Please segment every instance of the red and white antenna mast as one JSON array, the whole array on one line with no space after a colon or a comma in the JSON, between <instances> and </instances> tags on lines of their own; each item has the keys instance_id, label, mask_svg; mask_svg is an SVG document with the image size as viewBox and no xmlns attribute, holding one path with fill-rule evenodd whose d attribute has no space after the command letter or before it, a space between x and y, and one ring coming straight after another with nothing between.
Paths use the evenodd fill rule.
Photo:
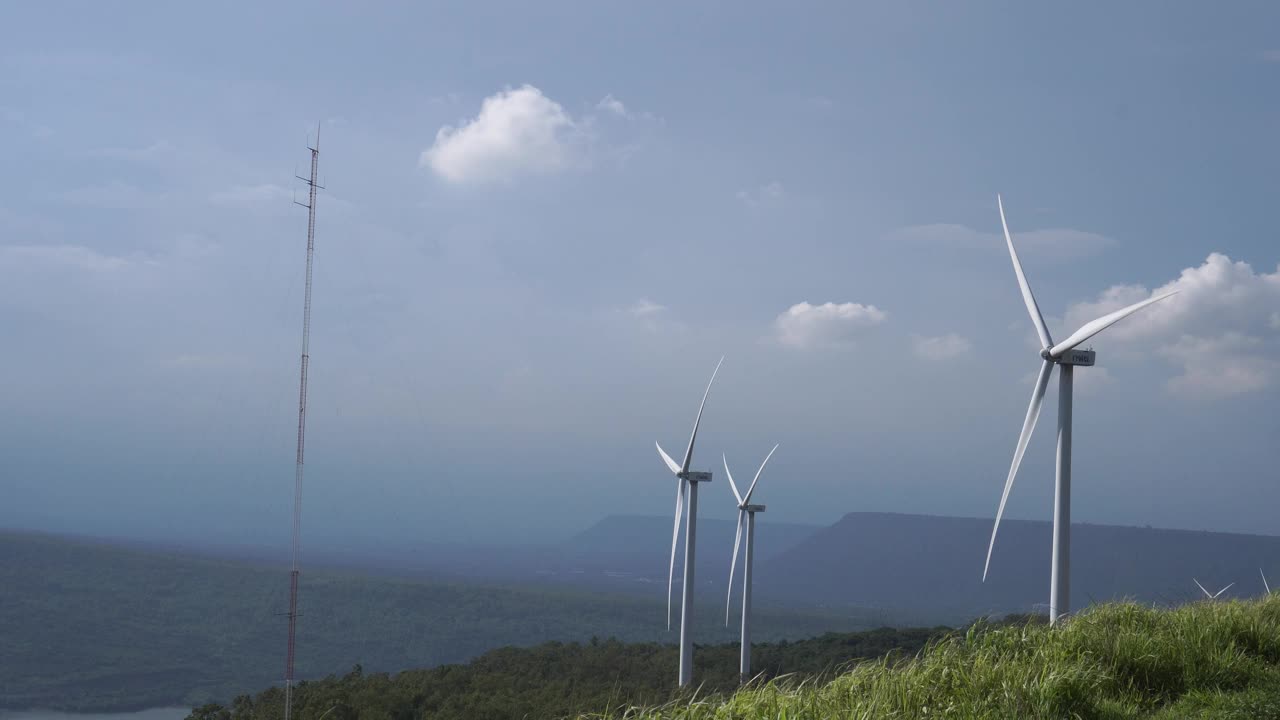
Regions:
<instances>
[{"instance_id":1,"label":"red and white antenna mast","mask_svg":"<svg viewBox=\"0 0 1280 720\"><path fill-rule=\"evenodd\" d=\"M288 637L285 676L285 693L284 720L291 720L292 692L294 681L295 637L297 620L302 488L303 481L309 356L309 346L316 197L317 189L324 189L317 184L320 129L317 125L315 147L308 147L311 154L310 177L296 176L308 184L309 192L308 203L294 202L308 209L308 220L302 342L296 455L295 490L292 522L290 588L288 619Z\"/></svg>"}]
</instances>

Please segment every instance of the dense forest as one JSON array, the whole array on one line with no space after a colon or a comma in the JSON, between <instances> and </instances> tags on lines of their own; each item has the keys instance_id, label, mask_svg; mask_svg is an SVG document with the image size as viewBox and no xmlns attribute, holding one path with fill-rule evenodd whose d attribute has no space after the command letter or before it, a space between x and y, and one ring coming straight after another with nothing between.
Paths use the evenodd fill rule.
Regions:
<instances>
[{"instance_id":1,"label":"dense forest","mask_svg":"<svg viewBox=\"0 0 1280 720\"><path fill-rule=\"evenodd\" d=\"M300 720L456 720L520 720L524 718L555 718L635 706L649 706L695 695L673 691L678 655L676 645L592 640L585 643L548 643L530 648L504 648L486 653L469 663L389 674L364 672L359 666L347 674L299 684L295 693L294 717ZM948 633L946 628L898 630L885 628L866 632L834 634L794 642L758 643L753 648L753 668L761 681L787 674L799 679L814 679L835 674L857 660L899 653L915 655L930 639ZM696 648L697 694L726 694L738 688L739 644L727 643ZM239 696L228 706L210 703L194 709L189 720L279 720L283 715L283 691L275 686L254 696Z\"/></svg>"},{"instance_id":2,"label":"dense forest","mask_svg":"<svg viewBox=\"0 0 1280 720\"><path fill-rule=\"evenodd\" d=\"M0 531L0 679L0 708L104 711L221 701L278 682L283 673L287 579L284 568L162 552L120 548L99 542ZM423 668L466 661L493 648L614 636L629 642L672 642L675 634L666 632L664 590L655 586L652 598L543 587L516 587L307 570L302 579L298 677L318 678L362 664L370 672ZM876 615L798 613L762 608L756 615L756 635L763 641L872 627L880 624ZM736 636L736 629L708 621L698 626L697 642L727 642ZM698 609L708 619L722 616L724 606L709 604Z\"/></svg>"}]
</instances>

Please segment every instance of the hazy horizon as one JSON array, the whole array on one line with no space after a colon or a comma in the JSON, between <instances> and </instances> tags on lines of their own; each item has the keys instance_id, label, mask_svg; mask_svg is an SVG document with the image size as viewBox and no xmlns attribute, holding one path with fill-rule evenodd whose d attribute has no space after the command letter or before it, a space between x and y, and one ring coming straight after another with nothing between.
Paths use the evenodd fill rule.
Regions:
<instances>
[{"instance_id":1,"label":"hazy horizon","mask_svg":"<svg viewBox=\"0 0 1280 720\"><path fill-rule=\"evenodd\" d=\"M0 177L0 405L0 452L6 457L0 527L190 542L288 545L306 212L290 203L318 121L322 132L303 543L443 541L508 543L573 534L609 514L669 515L675 487L652 443L681 452L711 368L726 358L708 405L694 467L716 472L698 508L704 517L733 517L721 453L747 478L774 443L782 443L758 492L772 522L831 523L852 510L993 517L1038 363L1036 344L1000 235L998 193L1054 337L1162 287L1183 292L1097 337L1098 366L1076 372L1073 521L1277 535L1280 313L1275 124L1280 96L1258 90L1280 79L1279 7L1140 3L1094 11L981 3L962 7L712 4L669 11L575 3L379 8L56 4L12 7L0 32L0 146L10 161ZM1052 509L1054 386L1005 516L1048 521Z\"/></svg>"}]
</instances>

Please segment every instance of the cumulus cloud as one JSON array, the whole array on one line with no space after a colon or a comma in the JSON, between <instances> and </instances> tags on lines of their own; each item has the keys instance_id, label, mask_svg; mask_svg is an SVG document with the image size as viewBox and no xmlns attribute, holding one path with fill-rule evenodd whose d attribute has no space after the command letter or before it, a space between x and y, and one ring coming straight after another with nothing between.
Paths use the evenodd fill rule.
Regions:
<instances>
[{"instance_id":1,"label":"cumulus cloud","mask_svg":"<svg viewBox=\"0 0 1280 720\"><path fill-rule=\"evenodd\" d=\"M145 147L118 147L104 148L93 152L94 155L133 162L150 162L158 158L175 154L176 148L166 140L161 139Z\"/></svg>"},{"instance_id":2,"label":"cumulus cloud","mask_svg":"<svg viewBox=\"0 0 1280 720\"><path fill-rule=\"evenodd\" d=\"M433 146L421 154L420 163L450 183L475 185L496 182L507 182L524 175L553 173L572 166L579 160L585 131L559 104L546 96L538 88L527 84L519 88L503 90L485 99L477 116L458 127L445 126L438 131Z\"/></svg>"},{"instance_id":3,"label":"cumulus cloud","mask_svg":"<svg viewBox=\"0 0 1280 720\"><path fill-rule=\"evenodd\" d=\"M160 192L144 190L132 185L115 180L106 184L80 188L68 191L62 194L62 198L68 203L91 208L125 210L139 210L159 207L166 196Z\"/></svg>"},{"instance_id":4,"label":"cumulus cloud","mask_svg":"<svg viewBox=\"0 0 1280 720\"><path fill-rule=\"evenodd\" d=\"M884 323L888 314L874 306L848 302L840 304L829 302L819 305L813 305L807 302L799 302L778 316L774 323L777 341L786 346L801 349L848 347L861 330Z\"/></svg>"},{"instance_id":5,"label":"cumulus cloud","mask_svg":"<svg viewBox=\"0 0 1280 720\"><path fill-rule=\"evenodd\" d=\"M628 117L629 114L625 105L619 100L613 97L612 94L608 94L596 105L596 109L608 112L621 117Z\"/></svg>"},{"instance_id":6,"label":"cumulus cloud","mask_svg":"<svg viewBox=\"0 0 1280 720\"><path fill-rule=\"evenodd\" d=\"M241 209L260 209L273 205L283 205L290 200L290 193L284 188L275 184L260 184L251 186L239 185L211 194L209 199L212 205Z\"/></svg>"},{"instance_id":7,"label":"cumulus cloud","mask_svg":"<svg viewBox=\"0 0 1280 720\"><path fill-rule=\"evenodd\" d=\"M639 317L648 317L665 311L667 307L663 305L656 303L646 298L642 298L628 308L628 312L634 316Z\"/></svg>"},{"instance_id":8,"label":"cumulus cloud","mask_svg":"<svg viewBox=\"0 0 1280 720\"><path fill-rule=\"evenodd\" d=\"M643 297L632 304L618 308L614 311L624 318L627 326L640 328L651 333L664 333L676 331L683 331L686 326L673 316L669 308L648 298Z\"/></svg>"},{"instance_id":9,"label":"cumulus cloud","mask_svg":"<svg viewBox=\"0 0 1280 720\"><path fill-rule=\"evenodd\" d=\"M1062 261L1093 255L1106 249L1115 243L1113 239L1095 233L1063 228L1016 231L1012 233L1020 256L1025 261ZM888 239L899 242L937 247L1006 252L1003 234L999 232L984 232L963 225L941 223L905 227L890 233Z\"/></svg>"},{"instance_id":10,"label":"cumulus cloud","mask_svg":"<svg viewBox=\"0 0 1280 720\"><path fill-rule=\"evenodd\" d=\"M750 206L759 206L779 202L785 197L786 193L785 189L779 181L772 181L760 187L748 190L741 190L736 193L736 199Z\"/></svg>"},{"instance_id":11,"label":"cumulus cloud","mask_svg":"<svg viewBox=\"0 0 1280 720\"><path fill-rule=\"evenodd\" d=\"M130 266L132 261L119 257L105 255L83 245L10 245L0 247L0 270L14 270L26 272L44 268L71 268L92 272L111 272Z\"/></svg>"},{"instance_id":12,"label":"cumulus cloud","mask_svg":"<svg viewBox=\"0 0 1280 720\"><path fill-rule=\"evenodd\" d=\"M928 360L939 361L951 359L969 352L972 346L969 340L954 333L935 337L915 336L913 342L915 353L920 357Z\"/></svg>"},{"instance_id":13,"label":"cumulus cloud","mask_svg":"<svg viewBox=\"0 0 1280 720\"><path fill-rule=\"evenodd\" d=\"M1099 316L1154 295L1176 290L1180 293L1128 318L1098 337L1098 342L1128 350L1138 349L1157 354L1181 368L1181 374L1170 381L1169 389L1179 393L1222 397L1271 387L1280 375L1280 364L1273 359L1280 350L1280 338L1276 332L1276 319L1280 313L1280 269L1271 274L1257 272L1247 263L1213 252L1200 266L1184 269L1177 278L1153 290L1141 285L1116 285L1102 292L1095 300L1071 304L1065 316L1066 329L1073 329Z\"/></svg>"}]
</instances>

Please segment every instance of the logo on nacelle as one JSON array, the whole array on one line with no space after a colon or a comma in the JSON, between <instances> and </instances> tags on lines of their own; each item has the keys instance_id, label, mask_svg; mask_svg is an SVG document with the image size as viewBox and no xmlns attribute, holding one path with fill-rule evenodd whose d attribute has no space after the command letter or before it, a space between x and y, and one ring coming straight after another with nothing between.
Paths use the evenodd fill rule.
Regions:
<instances>
[{"instance_id":1,"label":"logo on nacelle","mask_svg":"<svg viewBox=\"0 0 1280 720\"><path fill-rule=\"evenodd\" d=\"M1059 362L1063 364L1071 365L1090 366L1095 365L1096 353L1090 350L1071 350L1062 357Z\"/></svg>"}]
</instances>

